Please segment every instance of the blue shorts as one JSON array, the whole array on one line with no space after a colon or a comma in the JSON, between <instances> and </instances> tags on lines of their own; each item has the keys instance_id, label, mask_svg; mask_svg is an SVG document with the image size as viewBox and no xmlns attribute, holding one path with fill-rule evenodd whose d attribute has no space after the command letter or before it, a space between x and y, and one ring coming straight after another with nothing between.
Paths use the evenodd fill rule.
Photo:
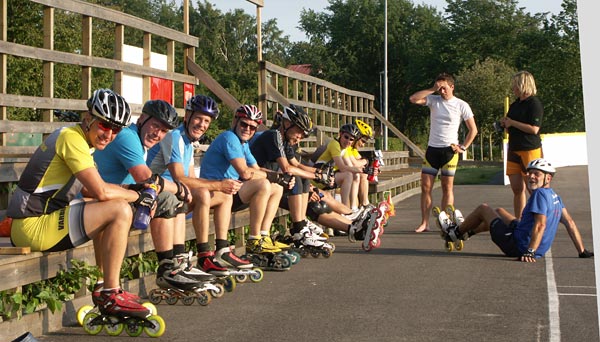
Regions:
<instances>
[{"instance_id":1,"label":"blue shorts","mask_svg":"<svg viewBox=\"0 0 600 342\"><path fill-rule=\"evenodd\" d=\"M490 233L492 240L502 251L506 256L513 257L518 257L522 255L518 248L513 236L513 232L519 221L515 219L516 220L511 221L509 225L507 225L499 218L495 218L490 224Z\"/></svg>"}]
</instances>

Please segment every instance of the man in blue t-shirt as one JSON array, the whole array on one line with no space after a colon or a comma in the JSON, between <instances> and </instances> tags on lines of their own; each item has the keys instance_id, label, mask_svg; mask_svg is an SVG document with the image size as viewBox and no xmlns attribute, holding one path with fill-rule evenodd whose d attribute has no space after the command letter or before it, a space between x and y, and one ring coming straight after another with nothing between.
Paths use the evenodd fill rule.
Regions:
<instances>
[{"instance_id":1,"label":"man in blue t-shirt","mask_svg":"<svg viewBox=\"0 0 600 342\"><path fill-rule=\"evenodd\" d=\"M584 247L577 227L564 205L559 195L550 187L550 183L556 171L554 167L542 157L530 162L527 167L527 188L530 193L530 197L525 206L520 221L503 208L494 209L486 204L481 204L457 226L449 224L444 218L440 219L442 228L452 240L464 239L479 232L490 231L492 240L502 251L506 256L515 257L524 262L535 262L537 258L542 258L550 248L555 236L559 223L564 224L581 258L591 257L594 253L587 251Z\"/></svg>"}]
</instances>

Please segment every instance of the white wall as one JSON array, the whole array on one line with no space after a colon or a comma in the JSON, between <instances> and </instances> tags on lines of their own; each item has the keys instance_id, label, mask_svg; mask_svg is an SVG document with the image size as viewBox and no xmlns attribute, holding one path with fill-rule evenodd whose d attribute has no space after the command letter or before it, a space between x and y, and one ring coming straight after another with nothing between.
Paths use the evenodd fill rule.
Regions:
<instances>
[{"instance_id":1,"label":"white wall","mask_svg":"<svg viewBox=\"0 0 600 342\"><path fill-rule=\"evenodd\" d=\"M566 133L544 134L541 135L543 152L544 158L556 167L583 165L588 165L587 152L587 141L585 132L579 132L575 133ZM506 157L508 146L508 141L504 139L504 171L506 171ZM504 184L507 185L511 183L505 174L504 179Z\"/></svg>"}]
</instances>

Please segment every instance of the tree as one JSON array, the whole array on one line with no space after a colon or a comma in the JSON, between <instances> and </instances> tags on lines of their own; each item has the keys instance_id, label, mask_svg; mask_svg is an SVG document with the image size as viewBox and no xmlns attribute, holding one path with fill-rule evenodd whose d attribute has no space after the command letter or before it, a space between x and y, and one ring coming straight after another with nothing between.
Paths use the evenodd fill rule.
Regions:
<instances>
[{"instance_id":1,"label":"tree","mask_svg":"<svg viewBox=\"0 0 600 342\"><path fill-rule=\"evenodd\" d=\"M511 77L516 71L515 69L506 65L503 61L499 61L492 58L488 58L483 61L477 61L472 67L462 70L456 77L456 96L468 102L473 111L479 134L480 159L484 161L484 138L488 137L488 159L493 161L493 146L502 146L502 137L493 128L493 123L499 120L504 115L504 102L506 97L512 94L511 89Z\"/></svg>"}]
</instances>

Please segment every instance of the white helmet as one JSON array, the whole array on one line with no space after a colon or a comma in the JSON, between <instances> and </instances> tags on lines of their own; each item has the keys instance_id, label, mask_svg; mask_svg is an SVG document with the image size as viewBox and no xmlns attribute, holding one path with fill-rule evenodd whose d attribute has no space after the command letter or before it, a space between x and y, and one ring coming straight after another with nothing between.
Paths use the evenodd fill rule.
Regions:
<instances>
[{"instance_id":1,"label":"white helmet","mask_svg":"<svg viewBox=\"0 0 600 342\"><path fill-rule=\"evenodd\" d=\"M553 175L556 171L556 170L549 162L542 158L538 158L538 159L533 160L529 163L527 167L527 171L531 170L529 169L534 169L539 170L545 173L548 173Z\"/></svg>"}]
</instances>

